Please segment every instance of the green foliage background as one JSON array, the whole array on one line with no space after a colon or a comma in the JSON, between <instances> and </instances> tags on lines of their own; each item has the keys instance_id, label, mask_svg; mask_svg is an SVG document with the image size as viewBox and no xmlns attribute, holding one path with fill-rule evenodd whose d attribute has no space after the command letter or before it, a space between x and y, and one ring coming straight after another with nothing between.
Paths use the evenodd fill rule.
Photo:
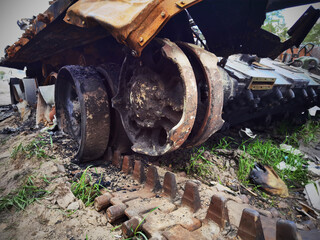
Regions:
<instances>
[{"instance_id":1,"label":"green foliage background","mask_svg":"<svg viewBox=\"0 0 320 240\"><path fill-rule=\"evenodd\" d=\"M263 29L272 33L276 35L280 38L282 42L286 40L289 36L287 34L288 29L286 25L284 17L282 13L282 10L272 12L266 14L266 18L262 27L262 29ZM304 40L303 43L313 43L317 45L320 44L320 23L316 23L311 30Z\"/></svg>"}]
</instances>

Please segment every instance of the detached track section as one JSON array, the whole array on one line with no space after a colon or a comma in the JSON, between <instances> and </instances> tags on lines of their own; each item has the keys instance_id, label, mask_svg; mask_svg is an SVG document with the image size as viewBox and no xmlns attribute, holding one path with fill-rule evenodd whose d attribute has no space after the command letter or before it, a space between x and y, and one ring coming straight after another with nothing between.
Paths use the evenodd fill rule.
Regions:
<instances>
[{"instance_id":1,"label":"detached track section","mask_svg":"<svg viewBox=\"0 0 320 240\"><path fill-rule=\"evenodd\" d=\"M55 95L57 118L59 122L59 127L65 132L71 135L78 142L79 146L77 154L77 158L83 161L89 161L94 160L102 156L106 150L109 141L110 125L110 112L108 96L106 88L104 84L104 80L94 67L70 66L65 66L59 71L56 84Z\"/></svg>"},{"instance_id":2,"label":"detached track section","mask_svg":"<svg viewBox=\"0 0 320 240\"><path fill-rule=\"evenodd\" d=\"M248 208L243 209L240 223L228 217L233 214L233 208L244 204L237 204L232 207L229 203L233 198L226 198L224 194L214 194L211 198L209 206L205 206L201 200L198 185L195 181L190 180L186 182L183 193L178 191L178 187L175 174L170 172L166 172L163 177L163 185L161 185L157 168L154 166L150 166L145 173L144 167L142 162L138 160L134 160L129 156L120 157L119 153L115 152L112 160L112 164L117 167L122 166L121 171L126 174L132 174L132 177L141 184L141 188L137 191L133 192L123 191L125 192L106 193L100 196L95 199L95 207L97 211L106 210L107 216L110 223L118 224L122 222L122 230L124 237L132 237L135 229L143 232L151 240L162 239L174 240L183 239L223 239L268 240L316 239L314 233L301 231L299 232L296 226L293 222L286 220L270 218L260 215L258 211ZM227 232L237 232L236 236L229 238Z\"/></svg>"}]
</instances>

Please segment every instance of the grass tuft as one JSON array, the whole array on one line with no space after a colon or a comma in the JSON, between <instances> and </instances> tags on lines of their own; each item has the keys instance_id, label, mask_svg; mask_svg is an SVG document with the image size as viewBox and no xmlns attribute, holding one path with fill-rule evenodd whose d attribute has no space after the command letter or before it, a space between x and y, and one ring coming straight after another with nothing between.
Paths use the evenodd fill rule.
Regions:
<instances>
[{"instance_id":1,"label":"grass tuft","mask_svg":"<svg viewBox=\"0 0 320 240\"><path fill-rule=\"evenodd\" d=\"M11 157L12 159L16 159L17 157L21 155L25 155L28 159L32 158L34 156L39 159L41 158L45 159L49 158L53 158L46 153L45 149L49 144L52 148L52 139L50 135L50 141L47 141L44 136L38 135L38 137L30 142L29 144L25 145L21 143L12 150Z\"/></svg>"},{"instance_id":2,"label":"grass tuft","mask_svg":"<svg viewBox=\"0 0 320 240\"><path fill-rule=\"evenodd\" d=\"M186 167L187 174L188 174L192 173L197 175L200 177L204 177L208 176L211 172L210 166L214 165L213 164L213 163L206 159L203 155L206 150L203 146L202 147L196 148L193 149L194 153L191 155L190 160Z\"/></svg>"},{"instance_id":3,"label":"grass tuft","mask_svg":"<svg viewBox=\"0 0 320 240\"><path fill-rule=\"evenodd\" d=\"M143 218L139 223L135 229L134 230L131 225L131 229L132 233L133 231L133 236L129 238L125 239L126 240L130 240L134 239L139 240L148 240L148 239L145 234L141 231L139 229L140 227L143 223L149 214L153 212L154 211L160 207L156 207L152 209L143 217Z\"/></svg>"},{"instance_id":4,"label":"grass tuft","mask_svg":"<svg viewBox=\"0 0 320 240\"><path fill-rule=\"evenodd\" d=\"M25 210L26 207L34 202L39 200L45 196L46 195L50 193L50 192L35 186L32 179L34 177L28 177L26 184L24 185L20 188L12 192L6 196L0 198L0 211L11 209L13 207L17 209L18 210Z\"/></svg>"},{"instance_id":5,"label":"grass tuft","mask_svg":"<svg viewBox=\"0 0 320 240\"><path fill-rule=\"evenodd\" d=\"M316 120L308 120L306 123L299 127L293 126L289 123L284 121L280 123L280 124L277 130L281 135L286 135L286 138L284 143L297 147L299 146L299 142L301 141L306 144L308 144L317 140L320 134L320 122Z\"/></svg>"},{"instance_id":6,"label":"grass tuft","mask_svg":"<svg viewBox=\"0 0 320 240\"><path fill-rule=\"evenodd\" d=\"M212 149L212 151L216 150L217 149L231 149L231 145L235 143L234 140L235 142L234 138L230 137L224 137L220 139L218 144L215 144Z\"/></svg>"},{"instance_id":7,"label":"grass tuft","mask_svg":"<svg viewBox=\"0 0 320 240\"><path fill-rule=\"evenodd\" d=\"M91 180L92 182L92 177L90 173L88 173L89 165L82 174L80 178L77 182L73 182L71 188L71 190L76 197L82 200L86 207L90 206L94 203L94 199L99 196L101 195L100 188L102 187L100 184L102 179L101 176L99 182L92 185L90 185Z\"/></svg>"}]
</instances>

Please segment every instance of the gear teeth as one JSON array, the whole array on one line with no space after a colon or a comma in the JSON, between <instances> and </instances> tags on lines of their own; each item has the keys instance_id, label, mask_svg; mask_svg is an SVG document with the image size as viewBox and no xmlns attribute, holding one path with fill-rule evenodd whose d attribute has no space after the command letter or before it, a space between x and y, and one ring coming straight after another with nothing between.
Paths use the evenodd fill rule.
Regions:
<instances>
[{"instance_id":1,"label":"gear teeth","mask_svg":"<svg viewBox=\"0 0 320 240\"><path fill-rule=\"evenodd\" d=\"M112 165L113 165L118 168L122 167L121 166L121 152L119 150L115 150L113 156L112 161Z\"/></svg>"},{"instance_id":2,"label":"gear teeth","mask_svg":"<svg viewBox=\"0 0 320 240\"><path fill-rule=\"evenodd\" d=\"M166 196L170 197L171 199L175 199L177 196L177 191L178 193L176 179L174 174L170 172L166 172L164 177L163 188L163 194Z\"/></svg>"},{"instance_id":3,"label":"gear teeth","mask_svg":"<svg viewBox=\"0 0 320 240\"><path fill-rule=\"evenodd\" d=\"M122 168L122 172L124 172L126 174L131 174L133 169L133 162L130 156L125 155L123 158Z\"/></svg>"},{"instance_id":4,"label":"gear teeth","mask_svg":"<svg viewBox=\"0 0 320 240\"><path fill-rule=\"evenodd\" d=\"M145 186L136 191L130 192L116 192L112 194L107 193L96 198L94 206L97 211L101 211L107 208L106 213L109 223L123 222L121 227L124 236L128 238L133 236L132 229L135 229L140 224L139 229L150 239L207 239L209 235L215 240L223 232L228 231L227 235L233 239L237 233L238 239L255 240L273 239L278 240L300 240L306 235L314 237L314 233L299 231L293 222L285 220L278 220L261 215L256 210L245 208L242 213L240 222L230 215L230 208L229 204L232 200L220 195L212 195L208 209L204 205L202 208L199 190L199 185L194 181L190 180L186 182L182 198L178 193L178 187L175 174L171 172L165 172L163 180L163 185L161 185L157 167L151 165L148 169L146 178L143 161L137 160L134 161L133 157L124 155L122 165L122 172L126 174L132 174L133 179L137 180L141 184L146 181ZM121 159L120 151L115 153L116 159ZM154 193L161 191L162 187L162 194Z\"/></svg>"},{"instance_id":5,"label":"gear teeth","mask_svg":"<svg viewBox=\"0 0 320 240\"><path fill-rule=\"evenodd\" d=\"M221 229L222 228L225 228L229 222L228 210L227 209L226 205L227 199L221 196L213 195L207 212L206 219L209 219L213 221L219 225Z\"/></svg>"},{"instance_id":6,"label":"gear teeth","mask_svg":"<svg viewBox=\"0 0 320 240\"><path fill-rule=\"evenodd\" d=\"M152 190L150 191L156 192L160 190L161 188L161 186L157 169L155 166L150 166L148 169L146 182L145 187L149 188Z\"/></svg>"},{"instance_id":7,"label":"gear teeth","mask_svg":"<svg viewBox=\"0 0 320 240\"><path fill-rule=\"evenodd\" d=\"M185 189L181 202L182 205L185 205L189 207L195 212L201 208L200 196L199 194L198 185L195 183L191 181L188 181L185 186Z\"/></svg>"},{"instance_id":8,"label":"gear teeth","mask_svg":"<svg viewBox=\"0 0 320 240\"><path fill-rule=\"evenodd\" d=\"M260 217L260 214L256 211L252 209L245 208L242 213L242 214L238 231L238 235L241 239L252 240L262 240L266 239L264 237L263 230Z\"/></svg>"},{"instance_id":9,"label":"gear teeth","mask_svg":"<svg viewBox=\"0 0 320 240\"><path fill-rule=\"evenodd\" d=\"M144 182L146 177L145 176L144 168L143 163L139 160L135 160L134 168L133 173L133 178L139 182L139 183L143 183Z\"/></svg>"},{"instance_id":10,"label":"gear teeth","mask_svg":"<svg viewBox=\"0 0 320 240\"><path fill-rule=\"evenodd\" d=\"M279 219L276 224L276 240L286 240L290 239L295 240L300 240L302 239L300 235L294 222L286 220Z\"/></svg>"}]
</instances>

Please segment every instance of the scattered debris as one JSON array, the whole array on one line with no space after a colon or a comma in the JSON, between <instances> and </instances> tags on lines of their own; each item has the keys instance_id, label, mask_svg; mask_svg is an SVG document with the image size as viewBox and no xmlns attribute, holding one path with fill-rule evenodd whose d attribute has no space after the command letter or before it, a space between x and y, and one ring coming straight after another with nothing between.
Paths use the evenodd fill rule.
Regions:
<instances>
[{"instance_id":1,"label":"scattered debris","mask_svg":"<svg viewBox=\"0 0 320 240\"><path fill-rule=\"evenodd\" d=\"M313 206L315 209L320 210L320 180L317 181L313 183L310 183L305 186L305 188L304 192L306 196L306 198L309 204Z\"/></svg>"},{"instance_id":2,"label":"scattered debris","mask_svg":"<svg viewBox=\"0 0 320 240\"><path fill-rule=\"evenodd\" d=\"M320 177L320 168L319 164L317 164L311 161L308 161L308 173L312 175L312 176L319 177Z\"/></svg>"},{"instance_id":3,"label":"scattered debris","mask_svg":"<svg viewBox=\"0 0 320 240\"><path fill-rule=\"evenodd\" d=\"M291 153L295 155L301 156L304 155L300 150L296 149L289 145L285 144L280 144L280 149L286 152Z\"/></svg>"},{"instance_id":4,"label":"scattered debris","mask_svg":"<svg viewBox=\"0 0 320 240\"><path fill-rule=\"evenodd\" d=\"M10 105L6 105L8 106L0 106L0 122L10 117L14 114L13 107Z\"/></svg>"},{"instance_id":5,"label":"scattered debris","mask_svg":"<svg viewBox=\"0 0 320 240\"><path fill-rule=\"evenodd\" d=\"M314 117L314 115L315 117L317 113L320 109L318 106L315 106L313 107L309 109L308 108L309 115Z\"/></svg>"},{"instance_id":6,"label":"scattered debris","mask_svg":"<svg viewBox=\"0 0 320 240\"><path fill-rule=\"evenodd\" d=\"M257 197L257 194L253 192L252 191L241 184L239 185L242 187L251 194L256 197Z\"/></svg>"},{"instance_id":7,"label":"scattered debris","mask_svg":"<svg viewBox=\"0 0 320 240\"><path fill-rule=\"evenodd\" d=\"M267 192L273 195L278 195L282 197L287 197L289 196L288 189L286 185L272 168L268 166L264 166L260 164L256 163L249 176L253 183L260 187Z\"/></svg>"},{"instance_id":8,"label":"scattered debris","mask_svg":"<svg viewBox=\"0 0 320 240\"><path fill-rule=\"evenodd\" d=\"M278 169L281 170L287 169L293 171L295 171L297 168L285 163L283 160L282 162L280 162L277 166Z\"/></svg>"},{"instance_id":9,"label":"scattered debris","mask_svg":"<svg viewBox=\"0 0 320 240\"><path fill-rule=\"evenodd\" d=\"M53 119L54 114L55 116L54 97L54 93L55 85L49 85L47 86L42 86L38 88L37 108L36 115L36 124L38 124L42 122L52 123Z\"/></svg>"},{"instance_id":10,"label":"scattered debris","mask_svg":"<svg viewBox=\"0 0 320 240\"><path fill-rule=\"evenodd\" d=\"M320 144L318 144L313 147L312 144L309 143L308 145L300 144L299 146L299 150L307 155L309 159L315 162L319 162L320 164L320 149L317 149L317 146L320 146Z\"/></svg>"},{"instance_id":11,"label":"scattered debris","mask_svg":"<svg viewBox=\"0 0 320 240\"><path fill-rule=\"evenodd\" d=\"M28 107L28 102L25 100L23 100L16 105L20 114L21 118L23 122L27 120L31 114L31 110L29 106Z\"/></svg>"},{"instance_id":12,"label":"scattered debris","mask_svg":"<svg viewBox=\"0 0 320 240\"><path fill-rule=\"evenodd\" d=\"M0 134L11 134L17 132L19 129L20 128L6 127L4 128L0 131Z\"/></svg>"},{"instance_id":13,"label":"scattered debris","mask_svg":"<svg viewBox=\"0 0 320 240\"><path fill-rule=\"evenodd\" d=\"M302 208L297 207L296 209L298 209L296 210L304 214L310 218L310 219L317 220L319 218L319 214L313 209L309 206L305 204L304 203L299 201L299 203L301 207Z\"/></svg>"},{"instance_id":14,"label":"scattered debris","mask_svg":"<svg viewBox=\"0 0 320 240\"><path fill-rule=\"evenodd\" d=\"M252 129L246 128L245 129L241 129L239 132L240 137L244 138L242 137L244 137L243 133L247 134L245 135L253 139L258 135L254 134L253 133L251 130Z\"/></svg>"}]
</instances>

